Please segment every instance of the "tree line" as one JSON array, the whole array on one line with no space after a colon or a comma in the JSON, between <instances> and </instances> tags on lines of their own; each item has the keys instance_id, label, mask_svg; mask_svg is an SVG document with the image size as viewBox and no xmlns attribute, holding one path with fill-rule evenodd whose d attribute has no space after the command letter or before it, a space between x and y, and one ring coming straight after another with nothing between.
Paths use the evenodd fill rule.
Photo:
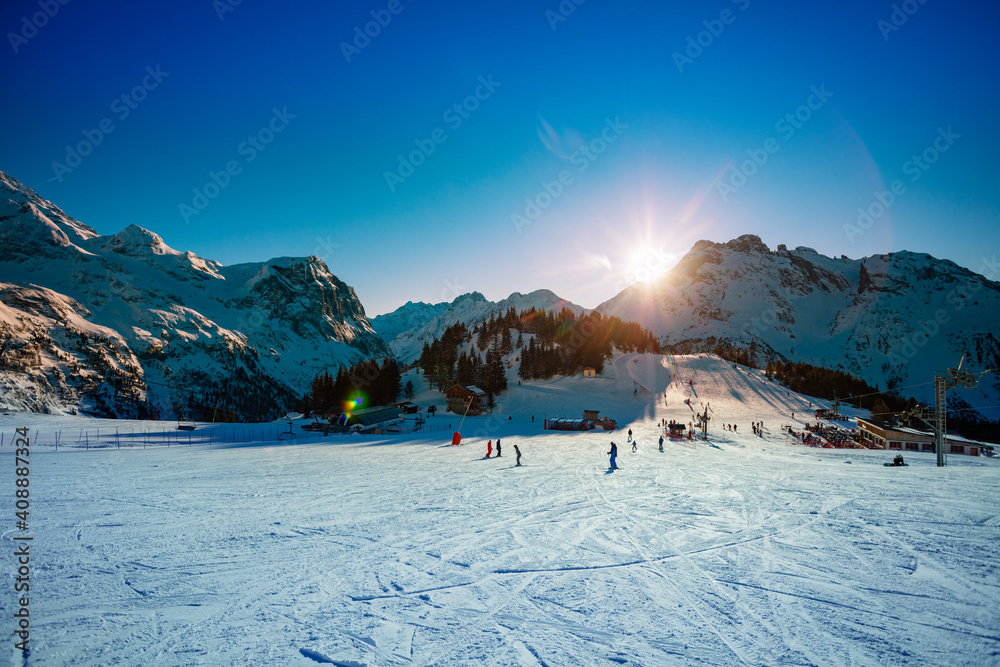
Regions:
<instances>
[{"instance_id":1,"label":"tree line","mask_svg":"<svg viewBox=\"0 0 1000 667\"><path fill-rule=\"evenodd\" d=\"M381 405L393 405L401 390L401 372L396 360L387 357L380 363L376 360L365 360L349 366L340 365L335 377L326 371L317 375L313 380L308 391L302 400L302 411L307 414L318 414L328 410L349 412L349 401L360 401L359 409Z\"/></svg>"},{"instance_id":2,"label":"tree line","mask_svg":"<svg viewBox=\"0 0 1000 667\"><path fill-rule=\"evenodd\" d=\"M484 390L488 397L497 395L506 388L503 357L516 350L521 350L519 377L526 380L551 378L556 375L572 375L589 366L600 372L614 349L630 352L662 352L654 334L637 324L595 312L577 315L566 307L556 312L532 308L517 313L512 307L502 314L494 314L471 329L461 323L448 327L440 338L425 344L418 363L426 374L431 386L444 390L455 383L474 384ZM471 352L459 351L459 347L476 340Z\"/></svg>"}]
</instances>

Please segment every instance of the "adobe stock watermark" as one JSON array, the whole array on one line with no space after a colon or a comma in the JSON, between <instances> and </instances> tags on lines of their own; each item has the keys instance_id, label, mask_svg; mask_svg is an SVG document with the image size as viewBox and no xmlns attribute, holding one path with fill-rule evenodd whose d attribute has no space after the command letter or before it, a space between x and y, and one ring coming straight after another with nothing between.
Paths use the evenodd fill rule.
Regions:
<instances>
[{"instance_id":1,"label":"adobe stock watermark","mask_svg":"<svg viewBox=\"0 0 1000 667\"><path fill-rule=\"evenodd\" d=\"M770 137L758 148L745 150L749 158L737 165L734 160L728 171L728 177L720 178L714 186L724 202L728 200L729 195L735 193L747 183L749 179L763 167L771 156L779 151L781 146L777 139ZM825 104L834 94L825 88L825 83L818 86L810 86L810 94L804 103L791 112L787 113L775 122L774 128L786 141L791 139Z\"/></svg>"},{"instance_id":2,"label":"adobe stock watermark","mask_svg":"<svg viewBox=\"0 0 1000 667\"><path fill-rule=\"evenodd\" d=\"M213 0L212 7L215 10L220 22L225 21L225 15L234 11L238 6L242 4L243 0Z\"/></svg>"},{"instance_id":3,"label":"adobe stock watermark","mask_svg":"<svg viewBox=\"0 0 1000 667\"><path fill-rule=\"evenodd\" d=\"M449 136L443 127L437 127L425 138L414 139L415 148L405 156L401 154L397 155L398 163L394 171L384 171L384 177L390 192L395 192L397 186L405 182L436 151L438 146L446 142ZM469 96L447 108L442 115L442 119L453 132L458 130L485 101L503 84L493 79L493 74L478 77L479 84Z\"/></svg>"},{"instance_id":4,"label":"adobe stock watermark","mask_svg":"<svg viewBox=\"0 0 1000 667\"><path fill-rule=\"evenodd\" d=\"M461 285L459 277L456 277L452 280L444 279L444 288L441 293L440 297L440 301L449 303L458 297L471 291L470 287Z\"/></svg>"},{"instance_id":5,"label":"adobe stock watermark","mask_svg":"<svg viewBox=\"0 0 1000 667\"><path fill-rule=\"evenodd\" d=\"M525 199L525 205L522 210L511 214L510 219L518 234L522 233L524 227L531 224L540 217L543 211L562 195L566 188L575 182L574 172L567 168L560 171L554 180L540 182L541 188L537 194ZM605 125L598 136L589 141L569 156L569 163L575 167L577 175L585 172L594 161L607 151L608 147L618 139L629 125L620 121L620 117L616 116L614 120L605 119Z\"/></svg>"},{"instance_id":6,"label":"adobe stock watermark","mask_svg":"<svg viewBox=\"0 0 1000 667\"><path fill-rule=\"evenodd\" d=\"M936 310L933 317L919 321L911 332L900 338L887 354L888 363L898 366L905 366L935 337L942 331L942 327L951 321L953 312L959 312L968 307L973 297L984 289L983 282L974 282L970 285L952 288L945 298L952 311L941 308ZM982 256L979 271L987 280L994 281L1000 276L1000 266L994 254L990 260Z\"/></svg>"},{"instance_id":7,"label":"adobe stock watermark","mask_svg":"<svg viewBox=\"0 0 1000 667\"><path fill-rule=\"evenodd\" d=\"M193 188L193 197L190 204L183 202L179 204L179 212L185 223L190 223L192 217L198 215L228 187L234 177L242 173L243 165L238 159L230 159L219 172L210 170L205 184L199 188ZM272 111L272 117L262 128L247 137L236 148L236 152L243 157L243 164L249 164L274 141L276 135L282 132L297 115L288 112L286 106L280 110L275 107Z\"/></svg>"},{"instance_id":8,"label":"adobe stock watermark","mask_svg":"<svg viewBox=\"0 0 1000 667\"><path fill-rule=\"evenodd\" d=\"M329 268L329 263L328 258L332 257L336 250L340 248L342 244L333 241L331 235L328 234L325 239L321 237L317 236L315 240L317 244L312 254L323 261Z\"/></svg>"},{"instance_id":9,"label":"adobe stock watermark","mask_svg":"<svg viewBox=\"0 0 1000 667\"><path fill-rule=\"evenodd\" d=\"M790 324L794 323L794 320L784 308L772 307L763 310L759 316L753 318L741 328L741 332L750 337L760 335L767 331L785 328ZM789 286L783 286L779 288L780 295L790 304L806 297L803 295L794 293Z\"/></svg>"},{"instance_id":10,"label":"adobe stock watermark","mask_svg":"<svg viewBox=\"0 0 1000 667\"><path fill-rule=\"evenodd\" d=\"M259 306L254 306L249 312L241 313L236 322L236 333L243 335L246 344L251 344L251 334L262 329L267 324L269 320L268 314Z\"/></svg>"},{"instance_id":11,"label":"adobe stock watermark","mask_svg":"<svg viewBox=\"0 0 1000 667\"><path fill-rule=\"evenodd\" d=\"M848 239L852 244L878 221L908 189L906 183L901 179L895 179L886 190L875 190L873 194L874 200L866 206L858 207L856 224L846 223L842 226ZM936 139L919 154L915 154L901 166L902 173L909 176L910 183L914 183L937 162L941 155L949 150L961 136L953 131L951 125L946 129L938 127Z\"/></svg>"},{"instance_id":12,"label":"adobe stock watermark","mask_svg":"<svg viewBox=\"0 0 1000 667\"><path fill-rule=\"evenodd\" d=\"M83 139L73 145L65 145L66 154L62 163L54 160L51 164L55 180L61 183L66 175L70 174L82 164L84 158L93 153L94 149L102 143L107 135L111 134L117 128L111 117L105 117L99 121L94 129L84 129L82 133ZM155 69L149 66L145 68L147 73L140 82L129 91L115 98L110 105L110 110L119 121L124 121L148 96L154 90L169 76L169 72L163 72L158 64Z\"/></svg>"},{"instance_id":13,"label":"adobe stock watermark","mask_svg":"<svg viewBox=\"0 0 1000 667\"><path fill-rule=\"evenodd\" d=\"M586 0L561 0L555 10L549 9L545 11L544 15L549 24L552 31L555 31L561 23L565 22L568 18L574 14L577 8L586 2Z\"/></svg>"},{"instance_id":14,"label":"adobe stock watermark","mask_svg":"<svg viewBox=\"0 0 1000 667\"><path fill-rule=\"evenodd\" d=\"M662 244L659 248L647 247L645 258L638 267L631 268L624 278L616 283L613 289L615 295L634 284L646 282L666 269L673 256L664 251Z\"/></svg>"},{"instance_id":15,"label":"adobe stock watermark","mask_svg":"<svg viewBox=\"0 0 1000 667\"><path fill-rule=\"evenodd\" d=\"M942 331L942 327L951 321L951 313L943 308L939 308L932 317L924 321L918 321L916 329L899 340L887 354L887 359L890 364L902 366L912 359L936 336ZM968 286L961 286L951 289L945 298L953 312L960 312L970 305L971 299L985 288L983 282L974 282ZM1000 276L1000 267L994 254L990 260L983 256L979 271L987 280L994 281Z\"/></svg>"},{"instance_id":16,"label":"adobe stock watermark","mask_svg":"<svg viewBox=\"0 0 1000 667\"><path fill-rule=\"evenodd\" d=\"M405 8L400 0L390 0L384 9L370 11L373 20L367 22L363 26L354 26L353 38L350 43L342 41L339 46L348 64L367 47L371 44L372 40L378 37L390 24L395 16L399 15Z\"/></svg>"},{"instance_id":17,"label":"adobe stock watermark","mask_svg":"<svg viewBox=\"0 0 1000 667\"><path fill-rule=\"evenodd\" d=\"M905 0L901 3L892 5L890 14L888 19L879 19L876 24L883 37L884 41L888 41L891 34L901 29L908 21L919 10L922 5L926 4L927 0Z\"/></svg>"},{"instance_id":18,"label":"adobe stock watermark","mask_svg":"<svg viewBox=\"0 0 1000 667\"><path fill-rule=\"evenodd\" d=\"M37 4L40 10L32 14L23 16L21 20L20 29L17 33L8 31L8 40L15 54L19 53L20 48L25 45L38 34L39 30L45 27L51 19L57 15L61 6L67 5L71 0L40 0Z\"/></svg>"},{"instance_id":19,"label":"adobe stock watermark","mask_svg":"<svg viewBox=\"0 0 1000 667\"><path fill-rule=\"evenodd\" d=\"M726 8L720 12L718 18L703 20L702 24L705 29L692 36L687 37L687 44L683 53L677 51L673 52L672 57L679 73L683 73L685 67L691 64L703 54L723 33L726 27L734 23L738 15L732 9ZM730 0L733 4L737 5L740 11L745 11L750 5L750 0Z\"/></svg>"}]
</instances>

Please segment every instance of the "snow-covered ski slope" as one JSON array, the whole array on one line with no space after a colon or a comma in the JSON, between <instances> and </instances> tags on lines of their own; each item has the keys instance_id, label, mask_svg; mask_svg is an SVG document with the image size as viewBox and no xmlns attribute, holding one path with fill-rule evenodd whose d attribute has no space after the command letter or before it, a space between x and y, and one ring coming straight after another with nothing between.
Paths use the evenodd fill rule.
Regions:
<instances>
[{"instance_id":1,"label":"snow-covered ski slope","mask_svg":"<svg viewBox=\"0 0 1000 667\"><path fill-rule=\"evenodd\" d=\"M933 454L907 454L908 468L884 468L890 453L786 446L776 428L793 407L807 410L809 400L714 357L677 357L680 382L673 382L669 366L653 355L620 355L607 366L605 378L570 378L512 386L503 415L467 419L462 447L447 446L448 431L418 436L344 437L242 445L83 450L38 446L31 455L32 661L39 664L528 665L984 665L1000 663L998 467L994 460L952 455L947 468L935 468ZM613 433L548 433L536 422L561 402L575 400L618 418L621 429ZM657 452L658 420L685 417L687 397L716 411L709 443L671 443ZM91 427L92 419L17 414L0 418L0 431L28 424L33 433ZM8 521L3 534L4 609L11 608L14 528ZM503 439L503 458L484 460L486 437ZM14 466L8 438L0 456L10 490ZM619 471L609 472L607 452L612 438L619 443ZM762 419L774 435L759 438L749 433L749 421ZM0 506L10 518L14 494L6 492ZM624 442L629 427L639 442L636 454ZM1 648L9 662L18 659L10 641ZM727 421L739 423L739 434L716 428ZM521 448L523 468L515 467L514 444ZM650 392L633 393L633 378ZM14 630L9 614L1 630Z\"/></svg>"},{"instance_id":2,"label":"snow-covered ski slope","mask_svg":"<svg viewBox=\"0 0 1000 667\"><path fill-rule=\"evenodd\" d=\"M718 434L724 423L735 423L750 430L751 422L764 421L765 427L777 434L779 425L789 424L800 430L805 423L814 422L815 406L832 407L831 402L798 395L765 378L763 371L733 365L714 355L676 355L672 368L665 354L615 354L600 376L591 378L578 375L541 382L524 382L517 387L516 366L508 372L509 390L498 398L500 414L534 414L538 420L544 417L581 417L583 409L595 409L617 420L620 425L636 419L691 421L695 412L704 412L706 403L713 422L710 431ZM840 412L851 415L858 412L842 404ZM431 402L434 393L426 392L417 397Z\"/></svg>"}]
</instances>

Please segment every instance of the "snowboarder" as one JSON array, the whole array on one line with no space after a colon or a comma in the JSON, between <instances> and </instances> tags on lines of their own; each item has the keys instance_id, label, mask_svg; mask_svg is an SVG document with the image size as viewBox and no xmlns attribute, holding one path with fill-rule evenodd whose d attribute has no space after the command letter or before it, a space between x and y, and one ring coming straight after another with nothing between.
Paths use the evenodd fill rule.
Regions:
<instances>
[{"instance_id":1,"label":"snowboarder","mask_svg":"<svg viewBox=\"0 0 1000 667\"><path fill-rule=\"evenodd\" d=\"M737 425L735 424L732 425L733 432L738 432Z\"/></svg>"},{"instance_id":2,"label":"snowboarder","mask_svg":"<svg viewBox=\"0 0 1000 667\"><path fill-rule=\"evenodd\" d=\"M610 469L617 469L616 463L617 447L616 445L612 440L611 445L611 449L608 453L610 456Z\"/></svg>"},{"instance_id":3,"label":"snowboarder","mask_svg":"<svg viewBox=\"0 0 1000 667\"><path fill-rule=\"evenodd\" d=\"M663 444L664 440L662 434L659 439L659 451L663 452Z\"/></svg>"},{"instance_id":4,"label":"snowboarder","mask_svg":"<svg viewBox=\"0 0 1000 667\"><path fill-rule=\"evenodd\" d=\"M491 439L488 443L488 447L486 457L484 458L489 458L491 457L492 449L492 442Z\"/></svg>"},{"instance_id":5,"label":"snowboarder","mask_svg":"<svg viewBox=\"0 0 1000 667\"><path fill-rule=\"evenodd\" d=\"M634 454L637 450L637 441L633 440L632 443L632 451Z\"/></svg>"},{"instance_id":6,"label":"snowboarder","mask_svg":"<svg viewBox=\"0 0 1000 667\"><path fill-rule=\"evenodd\" d=\"M501 456L501 441L498 437L497 447L497 451L496 458L500 458Z\"/></svg>"},{"instance_id":7,"label":"snowboarder","mask_svg":"<svg viewBox=\"0 0 1000 667\"><path fill-rule=\"evenodd\" d=\"M905 465L901 453L899 453L893 458L892 466L901 466Z\"/></svg>"},{"instance_id":8,"label":"snowboarder","mask_svg":"<svg viewBox=\"0 0 1000 667\"><path fill-rule=\"evenodd\" d=\"M517 445L515 443L516 462L516 466L521 466L520 460L521 454L521 453Z\"/></svg>"},{"instance_id":9,"label":"snowboarder","mask_svg":"<svg viewBox=\"0 0 1000 667\"><path fill-rule=\"evenodd\" d=\"M632 432L631 427L628 431L628 441L632 441Z\"/></svg>"}]
</instances>

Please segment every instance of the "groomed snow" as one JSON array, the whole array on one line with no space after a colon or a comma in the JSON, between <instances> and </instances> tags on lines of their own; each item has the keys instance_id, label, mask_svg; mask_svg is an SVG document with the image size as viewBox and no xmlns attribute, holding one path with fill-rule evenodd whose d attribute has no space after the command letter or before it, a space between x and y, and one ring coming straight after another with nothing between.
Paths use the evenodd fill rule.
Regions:
<instances>
[{"instance_id":1,"label":"groomed snow","mask_svg":"<svg viewBox=\"0 0 1000 667\"><path fill-rule=\"evenodd\" d=\"M658 356L620 355L599 379L571 378L510 388L501 418L470 418L463 427L463 446L448 446L449 434L298 438L294 441L256 443L90 449L37 445L31 454L32 662L40 664L523 665L903 665L980 665L1000 663L998 470L996 460L952 455L946 468L936 468L933 454L908 454L906 468L885 468L889 452L815 449L789 445L776 433L793 409L810 401L713 357L678 358L679 375L696 383L683 390ZM15 426L30 426L43 443L60 430L64 445L98 422L79 418L16 414L0 417L2 474L4 610L13 602L13 455L9 445ZM709 443L668 442L657 452L658 420L685 417L684 397L694 391L718 411ZM540 430L542 416L580 416L574 404L554 415L555 408L577 400L616 418L622 428L615 432L559 433ZM503 438L503 458L485 460L485 439ZM620 471L608 471L609 440L618 442ZM749 434L751 419L763 419L771 432L765 439ZM20 660L9 639L1 649L10 661ZM514 444L522 449L524 467L514 468ZM740 434L717 428L728 420L739 423ZM637 453L625 441L630 426L638 439ZM13 619L4 613L3 633L11 638ZM120 432L144 425L118 422Z\"/></svg>"}]
</instances>

